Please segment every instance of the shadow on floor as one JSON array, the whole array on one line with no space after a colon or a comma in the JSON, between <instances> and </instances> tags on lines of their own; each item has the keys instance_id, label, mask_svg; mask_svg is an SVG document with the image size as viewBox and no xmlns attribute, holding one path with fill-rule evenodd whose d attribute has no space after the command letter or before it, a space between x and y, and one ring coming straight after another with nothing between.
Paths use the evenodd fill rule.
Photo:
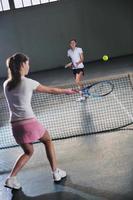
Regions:
<instances>
[{"instance_id":1,"label":"shadow on floor","mask_svg":"<svg viewBox=\"0 0 133 200\"><path fill-rule=\"evenodd\" d=\"M34 197L30 197L26 196L22 190L12 190L12 196L11 200L86 200L86 199L76 194L74 194L70 192L59 192L48 194L46 194Z\"/></svg>"},{"instance_id":2,"label":"shadow on floor","mask_svg":"<svg viewBox=\"0 0 133 200\"><path fill-rule=\"evenodd\" d=\"M90 187L83 186L78 184L74 184L71 180L70 177L66 177L68 178L63 180L59 183L57 184L64 186L64 188L67 187L75 190L85 194L88 194L88 196L87 200L103 200L132 200L132 198L133 194L124 195L120 194L113 193L108 191L100 190ZM10 199L7 200L85 200L87 199L83 197L78 194L70 192L63 191L61 192L57 192L46 194L41 195L34 197L32 197L26 196L22 190L22 189L18 190L8 190L10 193ZM9 197L9 194L8 193L8 197ZM89 197L90 194L90 199Z\"/></svg>"},{"instance_id":3,"label":"shadow on floor","mask_svg":"<svg viewBox=\"0 0 133 200\"><path fill-rule=\"evenodd\" d=\"M77 191L81 191L85 193L88 193L89 195L93 195L97 197L97 198L99 197L100 199L104 198L102 199L113 200L133 200L133 195L132 191L130 195L130 193L127 195L123 194L125 195L110 192L108 191L101 190L90 187L86 187L81 185L72 183L71 179L69 178L71 177L67 177L66 181L65 178L60 184L64 186L68 186L70 188L76 189Z\"/></svg>"}]
</instances>

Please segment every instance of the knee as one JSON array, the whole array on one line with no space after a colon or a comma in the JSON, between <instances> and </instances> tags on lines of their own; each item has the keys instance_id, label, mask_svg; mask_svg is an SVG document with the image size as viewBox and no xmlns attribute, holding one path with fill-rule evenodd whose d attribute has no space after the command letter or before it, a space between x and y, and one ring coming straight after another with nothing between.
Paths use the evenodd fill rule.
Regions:
<instances>
[{"instance_id":1,"label":"knee","mask_svg":"<svg viewBox=\"0 0 133 200\"><path fill-rule=\"evenodd\" d=\"M45 135L44 136L44 137L40 139L41 142L46 145L52 143L52 140L48 133Z\"/></svg>"},{"instance_id":2,"label":"knee","mask_svg":"<svg viewBox=\"0 0 133 200\"><path fill-rule=\"evenodd\" d=\"M33 155L34 151L33 149L29 150L25 150L25 154L30 157Z\"/></svg>"},{"instance_id":3,"label":"knee","mask_svg":"<svg viewBox=\"0 0 133 200\"><path fill-rule=\"evenodd\" d=\"M44 142L45 144L49 144L52 143L52 139L49 137L45 139Z\"/></svg>"}]
</instances>

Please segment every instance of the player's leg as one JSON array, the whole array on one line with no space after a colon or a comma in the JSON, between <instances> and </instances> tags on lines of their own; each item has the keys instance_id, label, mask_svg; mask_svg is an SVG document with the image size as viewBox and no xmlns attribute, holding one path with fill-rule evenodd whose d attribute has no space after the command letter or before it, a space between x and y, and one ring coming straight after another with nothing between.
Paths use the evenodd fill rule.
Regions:
<instances>
[{"instance_id":1,"label":"player's leg","mask_svg":"<svg viewBox=\"0 0 133 200\"><path fill-rule=\"evenodd\" d=\"M82 69L78 69L76 74L75 75L75 80L76 84L80 90L81 91L80 94L80 98L76 101L83 101L87 99L83 96L83 94L81 90L83 89L83 85L82 80L83 80L84 72Z\"/></svg>"},{"instance_id":2,"label":"player's leg","mask_svg":"<svg viewBox=\"0 0 133 200\"><path fill-rule=\"evenodd\" d=\"M55 152L54 145L49 135L48 131L46 131L43 136L44 137L40 138L40 140L45 146L47 157L48 159L52 170L54 181L59 181L63 178L66 177L66 173L65 171L58 168L57 167L57 163L56 156Z\"/></svg>"},{"instance_id":3,"label":"player's leg","mask_svg":"<svg viewBox=\"0 0 133 200\"><path fill-rule=\"evenodd\" d=\"M21 186L19 182L17 181L16 177L18 173L21 169L28 161L31 157L33 153L34 149L33 151L33 144L20 144L20 145L22 148L24 152L17 160L10 174L5 183L5 186L10 188L19 189Z\"/></svg>"},{"instance_id":4,"label":"player's leg","mask_svg":"<svg viewBox=\"0 0 133 200\"><path fill-rule=\"evenodd\" d=\"M49 134L48 131L46 131L43 136L43 137L40 138L40 140L45 146L47 157L50 163L50 165L53 172L57 167L57 164L55 152L54 146Z\"/></svg>"},{"instance_id":5,"label":"player's leg","mask_svg":"<svg viewBox=\"0 0 133 200\"><path fill-rule=\"evenodd\" d=\"M80 73L76 73L75 78L76 85L78 86L80 90L83 88L83 82L82 84L83 75L83 71L78 72Z\"/></svg>"}]
</instances>

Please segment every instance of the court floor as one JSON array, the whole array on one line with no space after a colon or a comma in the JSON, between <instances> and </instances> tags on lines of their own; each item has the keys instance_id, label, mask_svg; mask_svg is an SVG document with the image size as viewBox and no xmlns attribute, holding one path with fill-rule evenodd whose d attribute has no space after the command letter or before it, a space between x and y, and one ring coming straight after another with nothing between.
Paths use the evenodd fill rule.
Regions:
<instances>
[{"instance_id":1,"label":"court floor","mask_svg":"<svg viewBox=\"0 0 133 200\"><path fill-rule=\"evenodd\" d=\"M43 145L39 144L35 144L35 154L27 166L20 173L18 177L22 185L22 190L16 191L12 191L9 189L3 187L4 182L9 172L5 169L6 174L1 171L0 180L0 199L3 200L66 200L133 200L133 155L132 157L133 150L133 129L131 125L123 130L99 134L95 134L54 141L58 160L59 167L65 169L68 175L67 178L58 184L53 183L51 172L44 150ZM133 59L132 55L127 57L119 58L107 63L91 63L89 68L87 64L85 80L87 79L129 72L133 72ZM56 85L69 83L73 81L71 73L68 69L66 72L64 68L58 68L60 69L49 70L43 73L35 73L30 76L49 85ZM0 151L0 169L7 166L2 164L7 161L7 165L12 163L10 161L14 162L21 151L20 148L9 149L11 150Z\"/></svg>"},{"instance_id":2,"label":"court floor","mask_svg":"<svg viewBox=\"0 0 133 200\"><path fill-rule=\"evenodd\" d=\"M28 167L22 170L18 177L22 185L22 190L18 191L13 191L9 190L11 189L3 188L4 181L7 174L0 175L1 182L0 180L0 199L9 200L55 200L70 200L68 199L77 200L133 200L133 158L132 154L133 150L133 129L124 131L124 130L119 131L101 134L96 134L68 139L57 141L54 142L56 149L58 160L59 167L64 169L67 171L68 177L58 184L53 183L52 177L49 165L46 158L45 152L42 145L38 146L39 150L39 158L43 160L41 164L37 166L38 159L36 161L37 153L35 153L33 162L32 167Z\"/></svg>"}]
</instances>

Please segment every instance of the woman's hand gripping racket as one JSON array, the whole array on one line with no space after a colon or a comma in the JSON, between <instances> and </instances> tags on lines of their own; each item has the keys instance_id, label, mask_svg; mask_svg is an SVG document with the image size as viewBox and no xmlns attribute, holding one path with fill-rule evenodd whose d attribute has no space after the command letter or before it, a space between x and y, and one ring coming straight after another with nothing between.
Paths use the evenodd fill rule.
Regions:
<instances>
[{"instance_id":1,"label":"woman's hand gripping racket","mask_svg":"<svg viewBox=\"0 0 133 200\"><path fill-rule=\"evenodd\" d=\"M79 93L79 91L78 90L70 89L66 89L66 90L65 94L68 95Z\"/></svg>"}]
</instances>

